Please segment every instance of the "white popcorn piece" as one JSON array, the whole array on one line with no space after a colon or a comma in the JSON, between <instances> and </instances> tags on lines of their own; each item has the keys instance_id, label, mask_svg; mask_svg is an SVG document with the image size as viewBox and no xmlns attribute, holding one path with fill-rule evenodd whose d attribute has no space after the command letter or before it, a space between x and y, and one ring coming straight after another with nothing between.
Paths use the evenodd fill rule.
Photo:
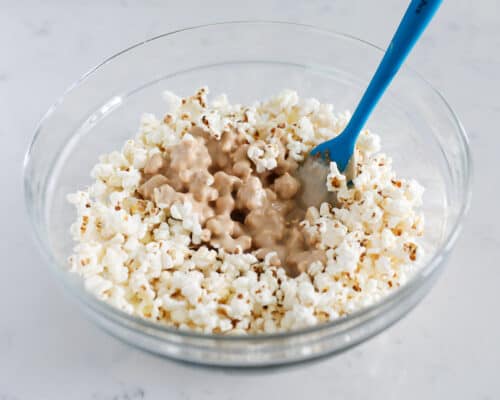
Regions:
<instances>
[{"instance_id":1,"label":"white popcorn piece","mask_svg":"<svg viewBox=\"0 0 500 400\"><path fill-rule=\"evenodd\" d=\"M360 134L356 143L357 148L366 156L370 155L379 151L381 146L381 141L379 136L370 132L368 129L364 129Z\"/></svg>"},{"instance_id":2,"label":"white popcorn piece","mask_svg":"<svg viewBox=\"0 0 500 400\"><path fill-rule=\"evenodd\" d=\"M314 289L314 287L309 281L304 281L299 283L297 290L298 297L300 302L304 305L310 307L315 305L317 301L317 294Z\"/></svg>"},{"instance_id":3,"label":"white popcorn piece","mask_svg":"<svg viewBox=\"0 0 500 400\"><path fill-rule=\"evenodd\" d=\"M105 279L99 275L94 275L89 277L85 281L85 289L92 293L97 297L102 299L106 297L105 293L113 287L113 283L110 281Z\"/></svg>"},{"instance_id":4,"label":"white popcorn piece","mask_svg":"<svg viewBox=\"0 0 500 400\"><path fill-rule=\"evenodd\" d=\"M228 315L232 318L241 319L250 315L252 308L252 306L248 300L244 298L239 298L237 295L230 300L228 311Z\"/></svg>"},{"instance_id":5,"label":"white popcorn piece","mask_svg":"<svg viewBox=\"0 0 500 400\"><path fill-rule=\"evenodd\" d=\"M275 143L266 143L262 141L258 141L249 146L247 153L249 159L253 161L256 167L256 171L259 173L269 170L274 169L277 165L277 158L279 155L279 151Z\"/></svg>"},{"instance_id":6,"label":"white popcorn piece","mask_svg":"<svg viewBox=\"0 0 500 400\"><path fill-rule=\"evenodd\" d=\"M177 112L181 106L182 103L182 99L171 91L164 91L163 94L163 99L167 102L168 112L173 113Z\"/></svg>"},{"instance_id":7,"label":"white popcorn piece","mask_svg":"<svg viewBox=\"0 0 500 400\"><path fill-rule=\"evenodd\" d=\"M297 92L290 90L284 90L277 96L276 101L278 103L280 112L281 111L285 111L290 112L295 105L297 105L297 104L299 100Z\"/></svg>"},{"instance_id":8,"label":"white popcorn piece","mask_svg":"<svg viewBox=\"0 0 500 400\"><path fill-rule=\"evenodd\" d=\"M107 269L113 281L117 283L122 283L127 280L129 271L124 265L125 262L128 258L128 254L119 248L119 246L114 246L107 249L103 258L103 264Z\"/></svg>"},{"instance_id":9,"label":"white popcorn piece","mask_svg":"<svg viewBox=\"0 0 500 400\"><path fill-rule=\"evenodd\" d=\"M208 128L210 132L215 138L220 139L224 130L228 129L228 124L229 120L223 117L217 112L209 112L201 115L201 124L199 125L204 125Z\"/></svg>"},{"instance_id":10,"label":"white popcorn piece","mask_svg":"<svg viewBox=\"0 0 500 400\"><path fill-rule=\"evenodd\" d=\"M314 127L309 118L304 116L305 117L300 118L298 122L298 126L297 133L298 135L301 139L303 143L307 143L315 141L314 140L315 134Z\"/></svg>"},{"instance_id":11,"label":"white popcorn piece","mask_svg":"<svg viewBox=\"0 0 500 400\"><path fill-rule=\"evenodd\" d=\"M324 218L319 219L319 229L321 241L322 245L328 248L334 248L340 245L344 239L347 233L347 228L342 224L329 218L322 217Z\"/></svg>"},{"instance_id":12,"label":"white popcorn piece","mask_svg":"<svg viewBox=\"0 0 500 400\"><path fill-rule=\"evenodd\" d=\"M308 99L299 100L298 108L301 115L305 115L304 116L312 114L314 115L318 113L320 109L321 104L317 99L311 98L306 98Z\"/></svg>"},{"instance_id":13,"label":"white popcorn piece","mask_svg":"<svg viewBox=\"0 0 500 400\"><path fill-rule=\"evenodd\" d=\"M337 192L343 189L346 189L347 185L346 177L340 172L335 162L331 162L329 167L330 169L329 173L327 176L327 180L326 184L329 191L333 192Z\"/></svg>"},{"instance_id":14,"label":"white popcorn piece","mask_svg":"<svg viewBox=\"0 0 500 400\"><path fill-rule=\"evenodd\" d=\"M382 274L389 274L392 270L392 265L391 261L388 257L384 256L382 256L376 261L375 266L377 271Z\"/></svg>"}]
</instances>

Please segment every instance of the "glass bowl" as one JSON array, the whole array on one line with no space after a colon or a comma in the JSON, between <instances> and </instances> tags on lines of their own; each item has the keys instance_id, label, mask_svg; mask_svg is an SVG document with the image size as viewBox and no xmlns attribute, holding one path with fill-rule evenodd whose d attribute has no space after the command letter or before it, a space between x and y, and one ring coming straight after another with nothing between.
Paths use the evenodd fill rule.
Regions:
<instances>
[{"instance_id":1,"label":"glass bowl","mask_svg":"<svg viewBox=\"0 0 500 400\"><path fill-rule=\"evenodd\" d=\"M135 136L140 116L144 111L163 114L165 107L161 94L166 88L183 96L206 84L213 94L227 93L232 102L248 103L265 98L286 88L296 89L301 97L315 97L324 102L333 103L338 111L353 110L382 55L382 51L369 43L346 35L297 24L269 22L230 22L196 27L165 34L136 45L113 56L88 73L72 86L47 113L40 123L25 158L24 178L26 203L37 241L52 270L93 321L112 335L139 348L170 358L208 365L250 367L286 364L312 359L346 350L385 329L403 316L423 298L438 276L458 235L470 198L470 153L464 129L444 98L413 70L403 67L367 125L382 136L383 150L392 156L397 174L418 179L426 188L424 211L426 219L425 247L427 255L421 268L407 284L376 304L332 322L288 333L247 336L206 335L181 331L125 314L98 300L85 291L79 277L66 271L67 259L74 245L68 229L76 214L66 200L66 194L90 184L89 172L100 154L121 148L126 139Z\"/></svg>"}]
</instances>

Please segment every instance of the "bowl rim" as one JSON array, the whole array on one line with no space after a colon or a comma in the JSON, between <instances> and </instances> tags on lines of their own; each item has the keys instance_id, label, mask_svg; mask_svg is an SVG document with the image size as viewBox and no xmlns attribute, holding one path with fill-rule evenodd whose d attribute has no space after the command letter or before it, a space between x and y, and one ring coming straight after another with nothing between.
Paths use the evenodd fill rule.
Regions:
<instances>
[{"instance_id":1,"label":"bowl rim","mask_svg":"<svg viewBox=\"0 0 500 400\"><path fill-rule=\"evenodd\" d=\"M375 303L334 320L299 329L284 332L237 335L208 334L175 328L126 313L97 298L84 290L79 290L78 298L88 306L102 314L104 310L106 319L110 316L123 318L131 323L140 325L151 330L176 336L201 340L228 342L258 342L277 339L286 339L328 330L348 324L378 311L409 296L420 288L431 274L437 269L445 255L449 253L463 228L465 217L470 207L473 166L469 140L463 125L442 93L410 65L406 63L401 67L416 78L440 99L449 113L458 133L457 137L464 151L462 155L465 167L464 192L456 220L442 244L427 263L421 266L407 283ZM257 19L253 20L234 20L196 25L178 29L149 38L132 45L114 54L90 69L66 89L63 93L49 108L38 123L24 157L23 166L24 195L25 205L33 227L35 240L41 252L49 263L59 265L45 244L35 223L35 211L28 194L30 182L27 173L32 151L35 146L44 124L52 115L68 94L85 82L92 74L121 55L153 41L184 32L200 30L220 26L243 25L274 25L304 29L335 38L350 41L375 51L383 55L384 49L366 40L339 31L321 28L313 25L285 21ZM67 279L61 279L67 289ZM142 331L145 335L151 333Z\"/></svg>"}]
</instances>

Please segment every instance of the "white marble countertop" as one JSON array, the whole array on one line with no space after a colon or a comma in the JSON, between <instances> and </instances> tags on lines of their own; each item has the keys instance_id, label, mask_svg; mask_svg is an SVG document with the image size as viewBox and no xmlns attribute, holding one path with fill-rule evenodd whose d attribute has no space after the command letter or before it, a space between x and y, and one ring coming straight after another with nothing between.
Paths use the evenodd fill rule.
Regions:
<instances>
[{"instance_id":1,"label":"white marble countertop","mask_svg":"<svg viewBox=\"0 0 500 400\"><path fill-rule=\"evenodd\" d=\"M23 156L37 121L60 93L76 78L105 57L146 38L181 27L216 21L257 18L296 21L347 32L385 47L406 5L406 1L321 0L299 1L278 0L245 2L229 1L106 1L44 1L0 0L0 154L3 189L0 232L0 254L4 254L0 284L0 400L33 400L240 399L280 398L355 399L500 399L500 350L499 293L500 271L497 256L500 245L500 222L497 211L500 194L497 163L500 146L500 104L500 4L497 0L465 1L446 1L409 61L445 95L460 117L470 136L475 162L475 182L472 208L463 234L457 244L446 270L429 296L403 320L375 338L339 356L304 366L287 369L245 373L191 367L155 357L120 343L99 330L82 316L73 302L69 301L46 268L33 244L24 210L21 185L21 168Z\"/></svg>"}]
</instances>

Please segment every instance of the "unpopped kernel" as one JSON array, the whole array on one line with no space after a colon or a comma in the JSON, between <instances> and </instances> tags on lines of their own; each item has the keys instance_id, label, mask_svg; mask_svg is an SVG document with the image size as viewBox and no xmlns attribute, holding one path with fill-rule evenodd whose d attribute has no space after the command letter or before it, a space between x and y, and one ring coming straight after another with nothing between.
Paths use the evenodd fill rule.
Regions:
<instances>
[{"instance_id":1,"label":"unpopped kernel","mask_svg":"<svg viewBox=\"0 0 500 400\"><path fill-rule=\"evenodd\" d=\"M367 130L362 131L356 146L356 176L350 183L333 162L325 184L336 200L334 204L325 203L298 215L293 235L304 237L308 246L299 263L287 264L294 247L278 248L258 231L265 218L254 218L254 228L246 227L248 216L265 208L269 199L289 205L298 189L293 178L293 171L315 145L341 132L350 118L349 112L334 113L332 106L313 99L300 99L296 92L288 90L266 101L249 106L231 104L224 94L208 104L206 87L183 99L168 91L164 96L170 108L160 120L151 114L143 114L137 139L127 141L121 150L102 156L92 171L93 184L85 190L68 195L68 200L76 206L77 218L70 231L77 244L69 261L71 270L81 276L88 291L122 311L174 327L208 333L238 334L288 331L336 319L376 302L405 283L417 269L424 253L418 239L423 233L424 220L421 211L423 188L414 180L403 179L394 174L391 158L380 152L380 137ZM229 156L213 158L218 149Z\"/></svg>"}]
</instances>

